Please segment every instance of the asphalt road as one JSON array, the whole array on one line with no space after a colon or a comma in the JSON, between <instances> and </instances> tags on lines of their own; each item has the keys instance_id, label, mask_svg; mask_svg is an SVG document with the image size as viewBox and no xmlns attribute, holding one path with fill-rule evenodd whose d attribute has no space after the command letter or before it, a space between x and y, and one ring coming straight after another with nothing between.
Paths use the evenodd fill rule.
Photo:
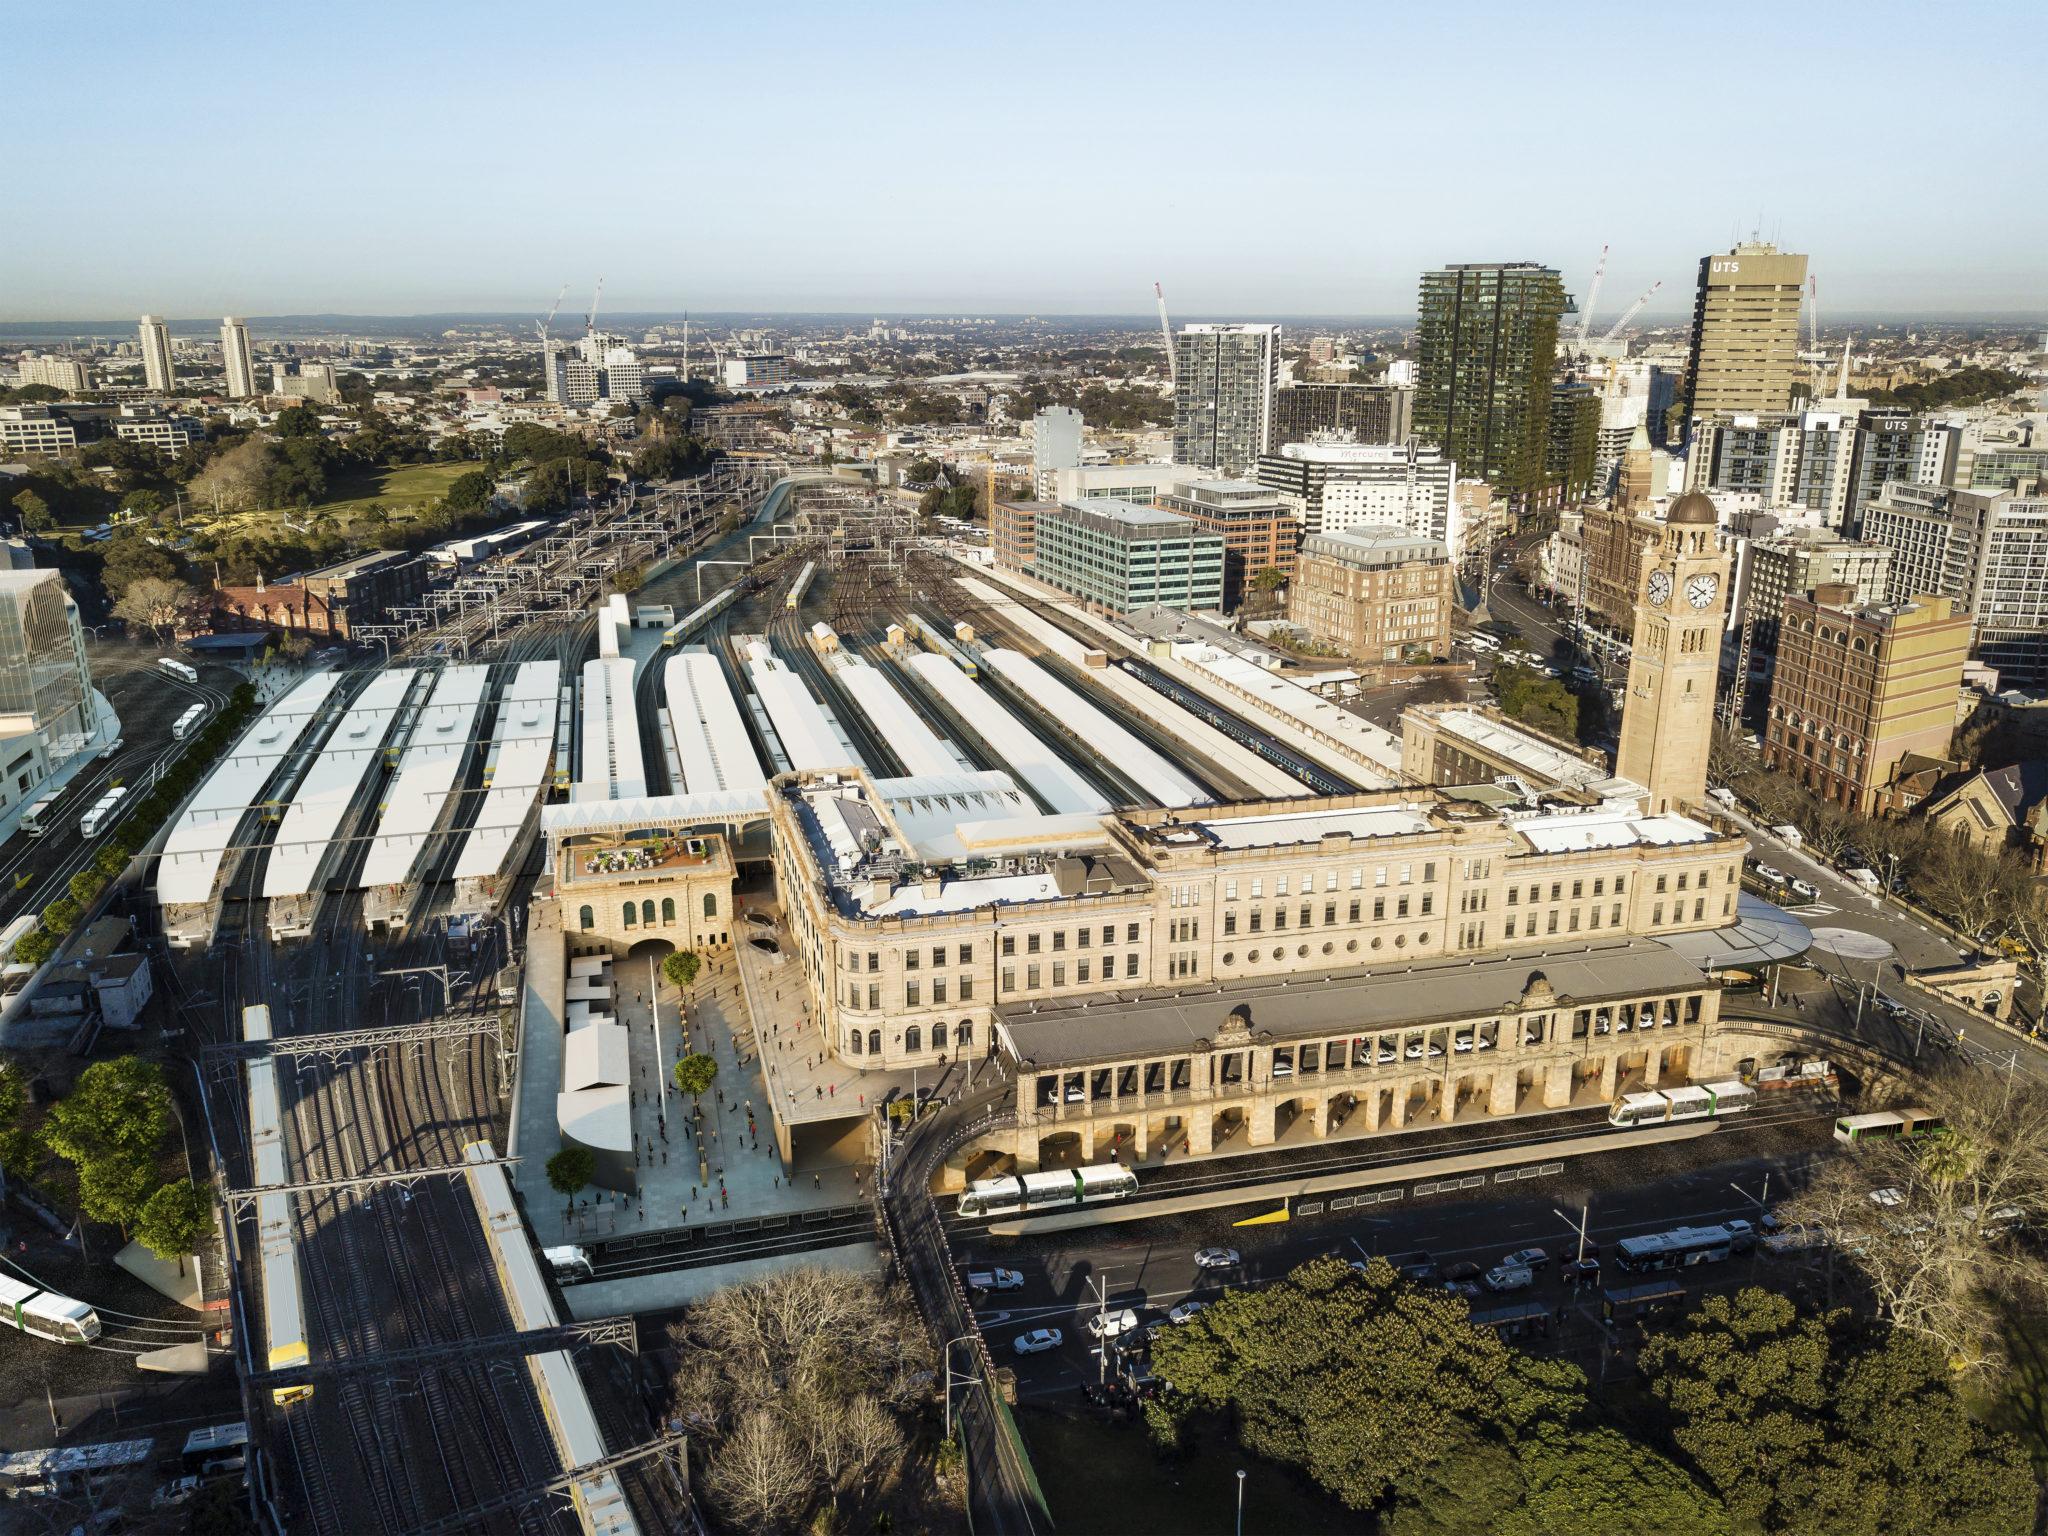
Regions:
<instances>
[{"instance_id":1,"label":"asphalt road","mask_svg":"<svg viewBox=\"0 0 2048 1536\"><path fill-rule=\"evenodd\" d=\"M1426 1251L1439 1266L1465 1259L1489 1267L1511 1251L1533 1245L1568 1259L1577 1249L1571 1223L1585 1207L1588 1237L1600 1243L1683 1224L1756 1216L1767 1185L1772 1200L1797 1188L1816 1159L1833 1155L1830 1101L1806 1098L1760 1109L1760 1122L1694 1141L1647 1146L1637 1153L1591 1155L1566 1163L1562 1174L1513 1185L1513 1195L1497 1195L1492 1184L1463 1195L1433 1195L1373 1206L1371 1214L1324 1214L1271 1225L1234 1228L1231 1223L1255 1212L1243 1207L1012 1241L955 1239L955 1255L963 1268L996 1264L1022 1272L1026 1284L1017 1291L976 1298L975 1314L999 1360L1016 1368L1020 1393L1032 1397L1067 1392L1097 1379L1101 1365L1085 1324L1098 1307L1096 1283L1106 1285L1108 1306L1138 1308L1141 1324L1151 1324L1184 1299L1215 1299L1229 1289L1270 1283L1323 1251L1358 1257ZM1061 1329L1065 1341L1054 1351L1019 1358L1010 1347L1015 1336L1042 1327ZM1192 1260L1197 1247L1234 1246L1244 1262L1234 1271L1200 1271ZM1566 1297L1554 1262L1533 1290L1499 1300L1537 1299L1556 1306ZM1751 1271L1746 1260L1719 1266L1706 1283L1741 1281Z\"/></svg>"}]
</instances>

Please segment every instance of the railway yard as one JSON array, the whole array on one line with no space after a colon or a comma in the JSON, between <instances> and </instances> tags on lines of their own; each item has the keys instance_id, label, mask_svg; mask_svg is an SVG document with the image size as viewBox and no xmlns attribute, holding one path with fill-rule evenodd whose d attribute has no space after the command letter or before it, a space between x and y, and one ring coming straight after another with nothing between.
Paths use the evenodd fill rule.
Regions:
<instances>
[{"instance_id":1,"label":"railway yard","mask_svg":"<svg viewBox=\"0 0 2048 1536\"><path fill-rule=\"evenodd\" d=\"M332 1532L681 1530L697 1520L673 1438L647 1411L661 1395L623 1314L665 1314L732 1266L789 1263L882 1241L911 1276L940 1335L1076 1315L1096 1269L1213 1230L1215 1217L1177 1213L1144 1238L1085 1247L1027 1232L1021 1248L991 1248L991 1228L928 1199L944 1155L1031 1112L989 1040L918 1074L869 1059L828 1082L811 1008L774 968L797 938L761 826L780 776L864 775L917 837L946 845L970 821L1071 840L1112 814L1224 827L1200 808L1326 798L1399 785L1400 740L1357 713L1201 648L1151 646L982 563L971 546L922 538L867 491L754 461L685 486L622 496L484 559L379 632L348 663L271 680L259 716L167 827L150 872L155 914L145 925L191 1062L205 1140L232 1214L232 1307L213 1346L237 1365L254 1504L278 1528ZM1461 1116L1456 1082L1409 1128L1405 1085L1390 1128L1352 1092L1317 1100L1294 1120L1278 1164L1238 1122L1144 1165L1144 1194L1188 1213L1269 1199L1272 1179L1411 1183L1418 1159L1548 1167L1605 1130L1606 1077L1567 1077L1561 1096L1492 1081L1496 1118ZM672 1143L663 1020L683 1026L680 997L583 971L561 1006L562 960L529 958L534 944L647 958L692 945L715 953L691 1048L722 1053L711 1150ZM170 724L195 701L217 708L239 675L210 667L190 685L128 668L106 679L127 740L66 793L66 825L106 784L175 755ZM1034 1530L1007 1441L979 1400L962 1410L978 1524ZM612 1161L592 1199L562 1203L541 1168L566 1138L572 1098ZM102 1292L107 1351L197 1339L204 1330L121 1289ZM718 860L728 892L623 901L598 914L577 889ZM63 832L7 856L30 874L15 903L27 911L89 856L91 844ZM1026 1307L953 1297L958 1265L1010 1250L1029 1271ZM1347 1216L1335 1241L1370 1249L1410 1229L1463 1251L1412 1201L1398 1217ZM1824 1105L1794 1111L1788 1098L1756 1123L1784 1167L1805 1156ZM936 1095L950 1102L900 1169L893 1133L867 1111ZM1021 1370L1027 1397L1087 1379L1092 1361L1074 1346ZM1681 1182L1727 1156L1689 1141L1654 1153L1660 1176ZM619 1030L618 1067L595 1045L568 1069L556 1030ZM1041 1113L1116 1095L1099 1072L1094 1089L1038 1084ZM1138 1298L1191 1295L1207 1282L1170 1265ZM758 1156L731 1211L724 1163L744 1149ZM1528 1040L1465 1034L1447 1063ZM580 1241L575 1273L554 1271L537 1250ZM1451 1045L1417 1037L1405 1051L1425 1069ZM1392 1036L1354 1062L1400 1066ZM670 832L715 826L727 849Z\"/></svg>"}]
</instances>

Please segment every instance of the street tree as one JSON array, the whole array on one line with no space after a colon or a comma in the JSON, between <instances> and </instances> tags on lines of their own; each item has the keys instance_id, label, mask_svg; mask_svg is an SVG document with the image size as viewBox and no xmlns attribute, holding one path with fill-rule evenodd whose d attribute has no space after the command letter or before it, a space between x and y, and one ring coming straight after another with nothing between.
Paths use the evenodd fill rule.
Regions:
<instances>
[{"instance_id":1,"label":"street tree","mask_svg":"<svg viewBox=\"0 0 2048 1536\"><path fill-rule=\"evenodd\" d=\"M596 1157L588 1147L565 1146L548 1159L545 1169L550 1186L570 1203L590 1183L596 1171Z\"/></svg>"},{"instance_id":2,"label":"street tree","mask_svg":"<svg viewBox=\"0 0 2048 1536\"><path fill-rule=\"evenodd\" d=\"M1967 1414L1940 1350L1924 1337L1859 1321L1845 1309L1822 1315L1803 1313L1784 1295L1749 1287L1734 1295L1710 1295L1673 1331L1650 1338L1639 1361L1651 1392L1664 1406L1672 1440L1725 1503L1739 1525L1779 1536L1833 1536L1848 1530L1867 1536L1907 1536L1934 1531L1982 1536L2014 1536L2032 1529L2036 1492L2024 1449L2010 1436L1986 1430Z\"/></svg>"},{"instance_id":3,"label":"street tree","mask_svg":"<svg viewBox=\"0 0 2048 1536\"><path fill-rule=\"evenodd\" d=\"M701 969L701 958L692 951L683 950L671 952L662 962L662 973L669 982L681 990L692 986Z\"/></svg>"},{"instance_id":4,"label":"street tree","mask_svg":"<svg viewBox=\"0 0 2048 1536\"><path fill-rule=\"evenodd\" d=\"M673 1078L678 1090L690 1094L695 1100L711 1088L718 1071L716 1060L706 1053L690 1053L676 1062L673 1069Z\"/></svg>"},{"instance_id":5,"label":"street tree","mask_svg":"<svg viewBox=\"0 0 2048 1536\"><path fill-rule=\"evenodd\" d=\"M1173 1389L1146 1405L1155 1437L1177 1444L1192 1420L1227 1415L1246 1449L1302 1470L1352 1509L1371 1509L1402 1479L1440 1457L1457 1436L1473 1431L1511 1443L1542 1422L1571 1422L1585 1412L1583 1378L1575 1367L1514 1352L1490 1330L1471 1326L1467 1304L1457 1296L1403 1282L1382 1258L1359 1274L1335 1257L1302 1264L1277 1285L1230 1293L1185 1325L1166 1330L1153 1345L1153 1371Z\"/></svg>"},{"instance_id":6,"label":"street tree","mask_svg":"<svg viewBox=\"0 0 2048 1536\"><path fill-rule=\"evenodd\" d=\"M160 644L165 642L182 620L192 613L197 601L193 590L182 583L162 576L150 575L130 581L113 608L115 616L149 629Z\"/></svg>"},{"instance_id":7,"label":"street tree","mask_svg":"<svg viewBox=\"0 0 2048 1536\"><path fill-rule=\"evenodd\" d=\"M160 1258L176 1258L182 1276L185 1257L194 1253L212 1229L213 1204L211 1186L185 1179L164 1184L143 1205L136 1223L136 1237Z\"/></svg>"},{"instance_id":8,"label":"street tree","mask_svg":"<svg viewBox=\"0 0 2048 1536\"><path fill-rule=\"evenodd\" d=\"M90 1219L130 1226L159 1184L157 1158L174 1114L170 1094L157 1065L134 1056L126 1056L90 1065L80 1075L72 1091L50 1109L43 1131L44 1142L55 1154L73 1164L78 1178L81 1208Z\"/></svg>"},{"instance_id":9,"label":"street tree","mask_svg":"<svg viewBox=\"0 0 2048 1536\"><path fill-rule=\"evenodd\" d=\"M1387 1536L1554 1536L1558 1533L1632 1532L1647 1536L1725 1536L1731 1525L1723 1503L1664 1454L1603 1423L1577 1426L1541 1426L1512 1446L1473 1434L1460 1435L1446 1454L1396 1485L1395 1500L1382 1525Z\"/></svg>"},{"instance_id":10,"label":"street tree","mask_svg":"<svg viewBox=\"0 0 2048 1536\"><path fill-rule=\"evenodd\" d=\"M27 1080L20 1068L12 1063L0 1062L0 1185L7 1174L25 1175L33 1170L38 1157L36 1137L28 1122L30 1100Z\"/></svg>"},{"instance_id":11,"label":"street tree","mask_svg":"<svg viewBox=\"0 0 2048 1536\"><path fill-rule=\"evenodd\" d=\"M13 497L12 502L18 513L22 530L26 533L37 533L45 531L54 526L54 518L46 501L33 490L23 490Z\"/></svg>"},{"instance_id":12,"label":"street tree","mask_svg":"<svg viewBox=\"0 0 2048 1536\"><path fill-rule=\"evenodd\" d=\"M1898 1330L1925 1338L1959 1375L2002 1372L2011 1318L2048 1299L2048 1259L2016 1233L2022 1221L2048 1209L2048 1090L1960 1065L1932 1077L1915 1096L1945 1124L1940 1135L1866 1143L1855 1158L1821 1162L1808 1185L1780 1208L1783 1218L1818 1227L1867 1285L1881 1313ZM1897 1190L1898 1204L1873 1202L1872 1190Z\"/></svg>"},{"instance_id":13,"label":"street tree","mask_svg":"<svg viewBox=\"0 0 2048 1536\"><path fill-rule=\"evenodd\" d=\"M713 1504L727 1515L737 1530L772 1531L791 1523L811 1494L811 1478L799 1450L778 1418L764 1408L750 1413L712 1452L704 1484Z\"/></svg>"}]
</instances>

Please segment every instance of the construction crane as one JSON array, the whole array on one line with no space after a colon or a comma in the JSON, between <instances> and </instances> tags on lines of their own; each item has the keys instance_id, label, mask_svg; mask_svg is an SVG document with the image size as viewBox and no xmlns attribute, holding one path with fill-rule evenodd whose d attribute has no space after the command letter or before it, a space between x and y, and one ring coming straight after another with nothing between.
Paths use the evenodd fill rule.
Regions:
<instances>
[{"instance_id":1,"label":"construction crane","mask_svg":"<svg viewBox=\"0 0 2048 1536\"><path fill-rule=\"evenodd\" d=\"M537 332L544 348L548 340L550 328L566 295L568 285L565 281L545 321L537 323Z\"/></svg>"},{"instance_id":2,"label":"construction crane","mask_svg":"<svg viewBox=\"0 0 2048 1536\"><path fill-rule=\"evenodd\" d=\"M592 305L586 316L586 334L595 334L595 321L601 297L603 280L601 275L597 281L593 297Z\"/></svg>"},{"instance_id":3,"label":"construction crane","mask_svg":"<svg viewBox=\"0 0 2048 1536\"><path fill-rule=\"evenodd\" d=\"M1662 283L1661 278L1628 307L1621 316L1603 337L1602 341L1612 341L1625 326L1638 314L1661 287Z\"/></svg>"},{"instance_id":4,"label":"construction crane","mask_svg":"<svg viewBox=\"0 0 2048 1536\"><path fill-rule=\"evenodd\" d=\"M1177 367L1174 342L1164 298L1162 285L1155 280L1155 293L1162 335L1164 341L1171 385L1177 392Z\"/></svg>"},{"instance_id":5,"label":"construction crane","mask_svg":"<svg viewBox=\"0 0 2048 1536\"><path fill-rule=\"evenodd\" d=\"M1610 247L1604 244L1589 288L1586 301L1581 311L1576 343L1581 352L1586 347L1593 313L1602 287Z\"/></svg>"}]
</instances>

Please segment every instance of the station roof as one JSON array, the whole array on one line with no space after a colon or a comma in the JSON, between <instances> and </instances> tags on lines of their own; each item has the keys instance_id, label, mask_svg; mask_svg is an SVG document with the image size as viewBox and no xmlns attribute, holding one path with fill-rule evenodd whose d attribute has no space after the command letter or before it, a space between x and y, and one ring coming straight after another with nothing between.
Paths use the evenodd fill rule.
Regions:
<instances>
[{"instance_id":1,"label":"station roof","mask_svg":"<svg viewBox=\"0 0 2048 1536\"><path fill-rule=\"evenodd\" d=\"M1333 833L1345 833L1356 839L1413 835L1434 830L1423 808L1406 805L1389 805L1194 820L1193 824L1207 832L1220 847L1228 849L1270 848L1317 843Z\"/></svg>"},{"instance_id":2,"label":"station roof","mask_svg":"<svg viewBox=\"0 0 2048 1536\"><path fill-rule=\"evenodd\" d=\"M166 839L157 872L158 899L165 906L199 905L211 900L222 860L241 822L283 761L299 746L340 681L340 674L323 671L308 676L264 711L194 793Z\"/></svg>"},{"instance_id":3,"label":"station roof","mask_svg":"<svg viewBox=\"0 0 2048 1536\"><path fill-rule=\"evenodd\" d=\"M1103 759L1130 780L1155 803L1169 807L1186 807L1212 798L1149 745L1038 664L1014 650L993 647L982 654L988 665L1085 741Z\"/></svg>"},{"instance_id":4,"label":"station roof","mask_svg":"<svg viewBox=\"0 0 2048 1536\"><path fill-rule=\"evenodd\" d=\"M627 1152L633 1146L628 1084L607 1084L578 1090L560 1092L557 1096L558 1124L565 1140L599 1151Z\"/></svg>"},{"instance_id":5,"label":"station roof","mask_svg":"<svg viewBox=\"0 0 2048 1536\"><path fill-rule=\"evenodd\" d=\"M561 664L553 659L523 662L499 700L494 732L491 782L453 871L457 881L498 874L524 823L530 809L550 780L560 698Z\"/></svg>"},{"instance_id":6,"label":"station roof","mask_svg":"<svg viewBox=\"0 0 2048 1536\"><path fill-rule=\"evenodd\" d=\"M1108 801L1096 791L1047 744L949 660L933 653L910 656L908 664L1055 814L1101 814L1111 809Z\"/></svg>"},{"instance_id":7,"label":"station roof","mask_svg":"<svg viewBox=\"0 0 2048 1536\"><path fill-rule=\"evenodd\" d=\"M1530 779L1535 788L1561 787L1586 788L1607 777L1605 769L1536 735L1473 710L1453 708L1430 711L1438 733L1465 743L1480 753L1503 762Z\"/></svg>"},{"instance_id":8,"label":"station roof","mask_svg":"<svg viewBox=\"0 0 2048 1536\"><path fill-rule=\"evenodd\" d=\"M1520 1008L1534 981L1547 982L1561 1005L1700 989L1708 980L1696 965L1659 941L1623 939L1562 949L1533 949L1482 960L1444 959L1407 967L1226 985L1191 995L1097 994L1087 1002L1003 1006L998 1016L1024 1062L1040 1067L1183 1053L1215 1040L1241 1011L1254 1037L1264 1032L1283 1040L1346 1036L1481 1017Z\"/></svg>"},{"instance_id":9,"label":"station roof","mask_svg":"<svg viewBox=\"0 0 2048 1536\"><path fill-rule=\"evenodd\" d=\"M1553 810L1521 814L1510 812L1503 819L1537 853L1562 853L1594 849L1639 846L1674 846L1715 841L1719 835L1707 825L1675 812L1644 817L1631 808L1603 808L1586 810Z\"/></svg>"},{"instance_id":10,"label":"station roof","mask_svg":"<svg viewBox=\"0 0 2048 1536\"><path fill-rule=\"evenodd\" d=\"M648 786L634 691L635 664L631 659L599 657L585 662L582 672L582 742L580 772L571 797L577 802L645 797Z\"/></svg>"},{"instance_id":11,"label":"station roof","mask_svg":"<svg viewBox=\"0 0 2048 1536\"><path fill-rule=\"evenodd\" d=\"M798 675L781 660L770 655L753 658L748 669L755 692L759 696L792 769L822 771L853 766L866 767L851 746L841 739L838 730Z\"/></svg>"},{"instance_id":12,"label":"station roof","mask_svg":"<svg viewBox=\"0 0 2048 1536\"><path fill-rule=\"evenodd\" d=\"M411 731L397 771L386 790L384 806L359 878L364 888L401 884L409 877L422 847L442 816L471 740L489 676L488 666L470 665L444 668Z\"/></svg>"},{"instance_id":13,"label":"station roof","mask_svg":"<svg viewBox=\"0 0 2048 1536\"><path fill-rule=\"evenodd\" d=\"M707 649L695 648L680 652L666 661L663 683L670 732L677 752L682 782L672 787L679 793L761 790L767 783L754 745L719 659Z\"/></svg>"},{"instance_id":14,"label":"station roof","mask_svg":"<svg viewBox=\"0 0 2048 1536\"><path fill-rule=\"evenodd\" d=\"M1400 777L1400 740L1388 731L1293 682L1215 645L1175 646L1175 658L1197 667L1251 697L1270 712L1329 742L1337 743L1348 754L1389 776L1389 785Z\"/></svg>"},{"instance_id":15,"label":"station roof","mask_svg":"<svg viewBox=\"0 0 2048 1536\"><path fill-rule=\"evenodd\" d=\"M564 1089L571 1092L607 1084L625 1084L628 1080L628 1032L625 1026L614 1023L591 1022L569 1031L564 1040Z\"/></svg>"},{"instance_id":16,"label":"station roof","mask_svg":"<svg viewBox=\"0 0 2048 1536\"><path fill-rule=\"evenodd\" d=\"M262 893L267 898L305 895L311 891L320 863L363 779L381 764L384 744L418 675L412 668L380 671L362 688L312 764L277 829L267 863Z\"/></svg>"},{"instance_id":17,"label":"station roof","mask_svg":"<svg viewBox=\"0 0 2048 1536\"><path fill-rule=\"evenodd\" d=\"M628 800L559 803L543 806L540 821L545 832L556 833L649 826L683 826L762 819L766 814L766 790L723 791L667 796L643 796Z\"/></svg>"},{"instance_id":18,"label":"station roof","mask_svg":"<svg viewBox=\"0 0 2048 1536\"><path fill-rule=\"evenodd\" d=\"M879 669L855 658L836 669L834 677L911 776L944 775L960 772L961 762Z\"/></svg>"}]
</instances>

